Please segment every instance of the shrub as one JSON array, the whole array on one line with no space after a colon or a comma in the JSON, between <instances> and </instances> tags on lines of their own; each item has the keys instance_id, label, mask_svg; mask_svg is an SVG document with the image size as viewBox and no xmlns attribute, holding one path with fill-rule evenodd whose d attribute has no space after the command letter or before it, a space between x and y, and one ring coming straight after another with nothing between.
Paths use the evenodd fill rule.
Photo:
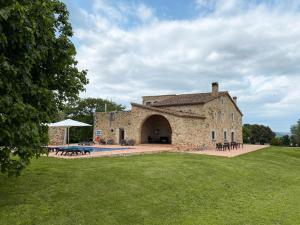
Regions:
<instances>
[{"instance_id":1,"label":"shrub","mask_svg":"<svg viewBox=\"0 0 300 225\"><path fill-rule=\"evenodd\" d=\"M279 146L283 145L282 139L277 137L273 138L270 143L270 144L275 146Z\"/></svg>"}]
</instances>

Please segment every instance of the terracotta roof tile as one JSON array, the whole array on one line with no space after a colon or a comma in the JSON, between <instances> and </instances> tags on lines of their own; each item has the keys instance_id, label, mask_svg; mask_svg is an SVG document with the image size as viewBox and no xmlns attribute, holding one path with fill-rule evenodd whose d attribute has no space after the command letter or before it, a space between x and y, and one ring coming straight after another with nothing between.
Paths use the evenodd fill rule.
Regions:
<instances>
[{"instance_id":1,"label":"terracotta roof tile","mask_svg":"<svg viewBox=\"0 0 300 225\"><path fill-rule=\"evenodd\" d=\"M220 96L222 96L226 94L228 92L219 92L217 96L213 96L210 91L210 93L202 93L190 94L186 94L176 95L169 98L155 103L150 106L156 107L165 106L171 106L186 105L199 104L203 104L208 102Z\"/></svg>"}]
</instances>

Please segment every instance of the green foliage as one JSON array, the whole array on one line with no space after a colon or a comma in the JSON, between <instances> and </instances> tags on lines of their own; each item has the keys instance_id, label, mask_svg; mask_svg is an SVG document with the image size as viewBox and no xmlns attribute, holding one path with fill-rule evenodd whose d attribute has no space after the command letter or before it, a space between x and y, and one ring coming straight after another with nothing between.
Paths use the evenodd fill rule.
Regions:
<instances>
[{"instance_id":1,"label":"green foliage","mask_svg":"<svg viewBox=\"0 0 300 225\"><path fill-rule=\"evenodd\" d=\"M249 143L253 144L258 143L264 144L265 143L269 143L274 137L275 139L275 133L267 126L255 124L254 125L248 124L244 124L243 127L243 139L244 143Z\"/></svg>"},{"instance_id":2,"label":"green foliage","mask_svg":"<svg viewBox=\"0 0 300 225\"><path fill-rule=\"evenodd\" d=\"M57 0L26 0L22 1L11 0L7 1L0 1L0 122L0 162L1 172L18 175L34 156L38 157L43 151L43 146L48 143L47 128L44 124L53 120L66 101L74 101L87 83L86 71L79 71L76 67L75 48L69 39L72 35L72 29L68 19L68 12L65 5Z\"/></svg>"},{"instance_id":3,"label":"green foliage","mask_svg":"<svg viewBox=\"0 0 300 225\"><path fill-rule=\"evenodd\" d=\"M279 146L283 145L282 138L276 137L274 137L270 142L270 144L275 146Z\"/></svg>"},{"instance_id":4,"label":"green foliage","mask_svg":"<svg viewBox=\"0 0 300 225\"><path fill-rule=\"evenodd\" d=\"M250 125L249 127L246 123L242 128L243 136L243 142L246 143L250 143L250 139L251 133Z\"/></svg>"},{"instance_id":5,"label":"green foliage","mask_svg":"<svg viewBox=\"0 0 300 225\"><path fill-rule=\"evenodd\" d=\"M107 112L114 111L124 111L125 107L112 101L98 98L88 98L84 99L79 99L78 101L67 104L64 110L66 117L93 125L94 120L93 116L95 112L104 112L106 107ZM93 127L75 127L70 129L70 142L77 143L81 141L87 141L93 137Z\"/></svg>"},{"instance_id":6,"label":"green foliage","mask_svg":"<svg viewBox=\"0 0 300 225\"><path fill-rule=\"evenodd\" d=\"M291 132L292 134L291 139L292 145L296 146L300 146L300 120L298 120L297 124L293 125L291 128Z\"/></svg>"},{"instance_id":7,"label":"green foliage","mask_svg":"<svg viewBox=\"0 0 300 225\"><path fill-rule=\"evenodd\" d=\"M290 139L289 135L285 135L281 137L275 137L271 140L270 144L276 146L290 146Z\"/></svg>"},{"instance_id":8,"label":"green foliage","mask_svg":"<svg viewBox=\"0 0 300 225\"><path fill-rule=\"evenodd\" d=\"M290 146L291 142L289 135L284 135L281 139L282 141L282 145L286 146Z\"/></svg>"},{"instance_id":9,"label":"green foliage","mask_svg":"<svg viewBox=\"0 0 300 225\"><path fill-rule=\"evenodd\" d=\"M137 224L168 225L300 225L300 148L271 147L236 157L230 158L216 157L192 154L170 153L151 154L126 157L114 157L66 160L42 157L38 160L33 160L32 164L19 179L9 178L0 174L0 225L93 225L97 224L110 225L132 225Z\"/></svg>"}]
</instances>

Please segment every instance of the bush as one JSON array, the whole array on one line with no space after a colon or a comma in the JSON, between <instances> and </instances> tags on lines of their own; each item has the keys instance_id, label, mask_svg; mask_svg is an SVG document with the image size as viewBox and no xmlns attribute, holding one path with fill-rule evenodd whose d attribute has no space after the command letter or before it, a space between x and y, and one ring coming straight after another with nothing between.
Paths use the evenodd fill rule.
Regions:
<instances>
[{"instance_id":1,"label":"bush","mask_svg":"<svg viewBox=\"0 0 300 225\"><path fill-rule=\"evenodd\" d=\"M270 143L270 144L275 146L279 146L283 145L282 139L277 137L273 138Z\"/></svg>"}]
</instances>

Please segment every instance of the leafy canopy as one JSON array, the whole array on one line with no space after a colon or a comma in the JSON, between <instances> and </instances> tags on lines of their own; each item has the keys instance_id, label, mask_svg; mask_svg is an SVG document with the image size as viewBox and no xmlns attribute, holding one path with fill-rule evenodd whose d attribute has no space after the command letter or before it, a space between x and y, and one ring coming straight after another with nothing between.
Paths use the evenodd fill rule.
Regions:
<instances>
[{"instance_id":1,"label":"leafy canopy","mask_svg":"<svg viewBox=\"0 0 300 225\"><path fill-rule=\"evenodd\" d=\"M297 122L297 124L293 125L291 128L291 129L292 137L291 135L292 143L293 145L300 146L300 118Z\"/></svg>"},{"instance_id":2,"label":"leafy canopy","mask_svg":"<svg viewBox=\"0 0 300 225\"><path fill-rule=\"evenodd\" d=\"M79 92L84 90L84 85L88 83L86 76L86 71L77 70L75 57L76 51L70 39L72 35L72 30L66 5L57 0L13 0L5 1L1 0L0 5L0 125L0 162L1 172L5 172L10 175L17 174L30 162L30 158L37 157L43 152L43 148L48 142L47 128L45 124L55 118L58 112L66 101L74 101L78 96Z\"/></svg>"},{"instance_id":3,"label":"leafy canopy","mask_svg":"<svg viewBox=\"0 0 300 225\"><path fill-rule=\"evenodd\" d=\"M270 127L262 125L254 124L244 124L243 127L243 139L244 143L253 143L251 144L259 143L263 144L264 143L270 143L271 140L275 137L275 133L272 131Z\"/></svg>"}]
</instances>

